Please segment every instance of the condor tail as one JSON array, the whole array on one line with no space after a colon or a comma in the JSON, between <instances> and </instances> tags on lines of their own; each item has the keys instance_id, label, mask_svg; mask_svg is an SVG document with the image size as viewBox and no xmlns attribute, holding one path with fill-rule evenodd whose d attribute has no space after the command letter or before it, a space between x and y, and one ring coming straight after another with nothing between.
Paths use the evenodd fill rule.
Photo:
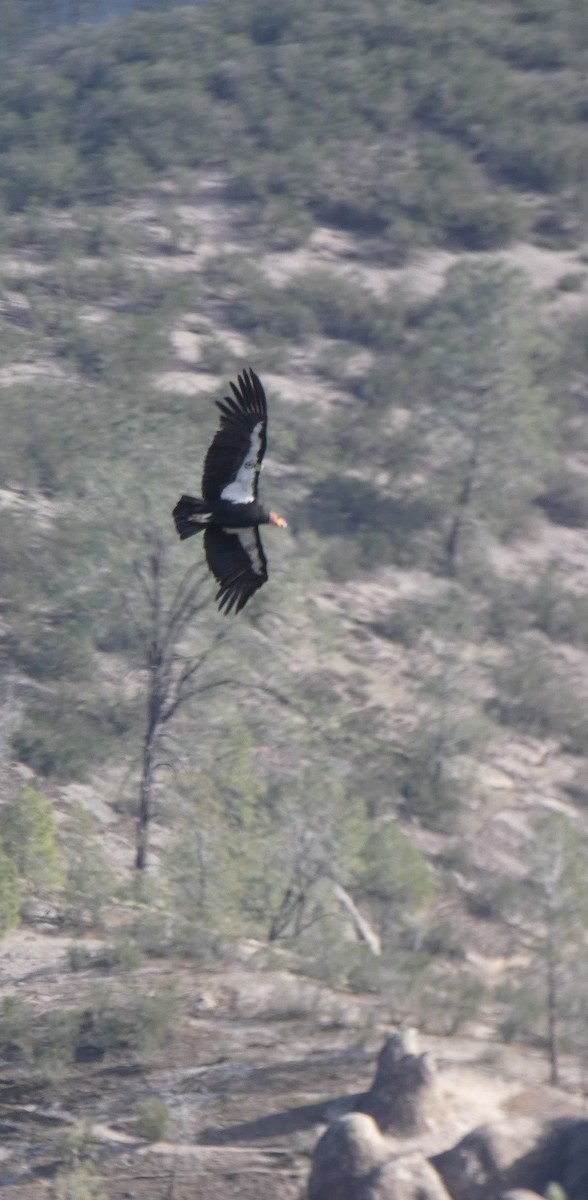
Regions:
<instances>
[{"instance_id":1,"label":"condor tail","mask_svg":"<svg viewBox=\"0 0 588 1200\"><path fill-rule=\"evenodd\" d=\"M203 530L210 519L210 509L204 500L186 495L182 495L173 511L173 516L179 538L183 540Z\"/></svg>"}]
</instances>

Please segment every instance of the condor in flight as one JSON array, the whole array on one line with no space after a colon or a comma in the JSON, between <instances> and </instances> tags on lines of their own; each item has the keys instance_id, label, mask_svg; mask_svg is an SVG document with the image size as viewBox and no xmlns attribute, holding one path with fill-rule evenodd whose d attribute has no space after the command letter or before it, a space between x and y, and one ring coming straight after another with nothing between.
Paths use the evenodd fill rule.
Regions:
<instances>
[{"instance_id":1,"label":"condor in flight","mask_svg":"<svg viewBox=\"0 0 588 1200\"><path fill-rule=\"evenodd\" d=\"M267 407L263 386L251 367L238 377L238 385L230 384L234 396L217 402L221 415L220 427L214 437L206 456L201 487L203 499L183 495L172 512L179 537L185 539L204 530L204 547L208 566L220 586L216 596L220 610L239 612L254 593L268 579L267 564L259 533L259 525L270 523L284 528L288 522L274 512L265 510L258 500L258 481L266 445Z\"/></svg>"}]
</instances>

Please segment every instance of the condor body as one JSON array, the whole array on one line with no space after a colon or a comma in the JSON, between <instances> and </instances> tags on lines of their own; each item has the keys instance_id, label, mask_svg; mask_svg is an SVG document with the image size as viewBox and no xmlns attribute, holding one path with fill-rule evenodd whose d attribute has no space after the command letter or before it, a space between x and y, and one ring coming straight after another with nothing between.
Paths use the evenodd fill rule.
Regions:
<instances>
[{"instance_id":1,"label":"condor body","mask_svg":"<svg viewBox=\"0 0 588 1200\"><path fill-rule=\"evenodd\" d=\"M237 384L230 384L233 395L217 402L221 415L220 425L206 455L201 486L202 498L182 495L173 511L177 532L182 540L204 531L204 546L207 564L220 586L216 596L221 610L238 612L268 579L267 563L259 533L259 525L272 524L283 527L288 523L277 514L264 508L258 500L259 476L266 447L267 425L267 404L264 390L256 373L250 369L239 376Z\"/></svg>"}]
</instances>

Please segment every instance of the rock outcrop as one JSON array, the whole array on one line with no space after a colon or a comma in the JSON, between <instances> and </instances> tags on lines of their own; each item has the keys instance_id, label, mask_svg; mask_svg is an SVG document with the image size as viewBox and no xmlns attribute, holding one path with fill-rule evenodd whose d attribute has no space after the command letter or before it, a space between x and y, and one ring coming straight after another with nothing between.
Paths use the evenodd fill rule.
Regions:
<instances>
[{"instance_id":1,"label":"rock outcrop","mask_svg":"<svg viewBox=\"0 0 588 1200\"><path fill-rule=\"evenodd\" d=\"M382 1166L378 1168L364 1190L357 1193L361 1200L452 1200L437 1173L424 1156L418 1152L397 1155Z\"/></svg>"},{"instance_id":2,"label":"rock outcrop","mask_svg":"<svg viewBox=\"0 0 588 1200\"><path fill-rule=\"evenodd\" d=\"M560 1122L544 1121L531 1118L512 1118L479 1127L468 1134L452 1148L431 1159L432 1163L443 1179L453 1200L497 1200L504 1191L521 1188L541 1193L548 1182L561 1179L564 1168L563 1130Z\"/></svg>"},{"instance_id":3,"label":"rock outcrop","mask_svg":"<svg viewBox=\"0 0 588 1200\"><path fill-rule=\"evenodd\" d=\"M373 1173L391 1157L392 1146L381 1134L371 1117L361 1113L351 1113L333 1122L320 1140L315 1151L308 1191L309 1200L355 1200L360 1194L360 1188L365 1187Z\"/></svg>"},{"instance_id":4,"label":"rock outcrop","mask_svg":"<svg viewBox=\"0 0 588 1200\"><path fill-rule=\"evenodd\" d=\"M372 1116L381 1132L406 1136L425 1131L429 1126L439 1103L435 1068L428 1055L419 1053L418 1040L415 1031L410 1030L390 1036L379 1053L376 1075L371 1088L361 1102L361 1111Z\"/></svg>"},{"instance_id":5,"label":"rock outcrop","mask_svg":"<svg viewBox=\"0 0 588 1200\"><path fill-rule=\"evenodd\" d=\"M567 1129L564 1135L563 1157L564 1163L561 1178L554 1177L555 1181L561 1183L564 1192L568 1200L586 1200L588 1196L588 1120L581 1119L567 1122Z\"/></svg>"},{"instance_id":6,"label":"rock outcrop","mask_svg":"<svg viewBox=\"0 0 588 1200\"><path fill-rule=\"evenodd\" d=\"M417 1152L401 1154L395 1153L394 1143L382 1135L371 1117L363 1113L351 1113L335 1121L327 1130L317 1145L308 1190L309 1200L451 1200L439 1176L423 1155Z\"/></svg>"},{"instance_id":7,"label":"rock outcrop","mask_svg":"<svg viewBox=\"0 0 588 1200\"><path fill-rule=\"evenodd\" d=\"M588 1121L569 1116L550 1119L515 1117L474 1128L453 1147L427 1158L418 1148L420 1135L433 1127L442 1103L436 1071L427 1056L419 1053L416 1034L397 1034L387 1040L380 1053L373 1087L356 1103L356 1109L331 1123L316 1147L308 1192L309 1200L535 1200L559 1186L567 1200L588 1200ZM411 1144L403 1150L402 1138L411 1137Z\"/></svg>"}]
</instances>

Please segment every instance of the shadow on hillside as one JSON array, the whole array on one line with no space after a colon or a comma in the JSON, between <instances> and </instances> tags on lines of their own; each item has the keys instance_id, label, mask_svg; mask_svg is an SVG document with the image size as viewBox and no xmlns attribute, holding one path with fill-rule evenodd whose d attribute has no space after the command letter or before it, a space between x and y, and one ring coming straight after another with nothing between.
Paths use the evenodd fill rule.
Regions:
<instances>
[{"instance_id":1,"label":"shadow on hillside","mask_svg":"<svg viewBox=\"0 0 588 1200\"><path fill-rule=\"evenodd\" d=\"M248 1121L220 1128L211 1128L205 1129L199 1139L200 1144L211 1145L220 1145L241 1141L245 1142L285 1136L300 1132L327 1121L327 1113L331 1119L336 1111L340 1114L354 1110L366 1093L361 1092L342 1098L327 1100L317 1103L302 1105Z\"/></svg>"}]
</instances>

